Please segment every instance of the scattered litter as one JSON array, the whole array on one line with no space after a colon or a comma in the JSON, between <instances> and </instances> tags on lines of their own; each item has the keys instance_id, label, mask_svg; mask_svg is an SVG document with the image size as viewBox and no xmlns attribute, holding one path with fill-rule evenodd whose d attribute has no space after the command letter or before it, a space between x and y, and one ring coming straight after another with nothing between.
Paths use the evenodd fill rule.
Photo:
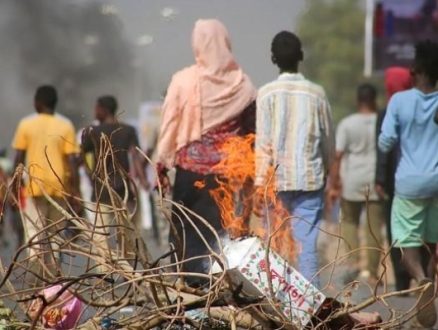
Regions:
<instances>
[{"instance_id":1,"label":"scattered litter","mask_svg":"<svg viewBox=\"0 0 438 330\"><path fill-rule=\"evenodd\" d=\"M82 302L66 289L55 301L54 301L45 308L41 317L41 321L44 326L52 329L61 330L74 329L74 328L78 321L82 310ZM63 285L56 285L44 289L40 291L40 295L43 295L48 302L63 289ZM43 303L42 299L36 298L29 304L28 313L31 319L36 319L39 310Z\"/></svg>"},{"instance_id":2,"label":"scattered litter","mask_svg":"<svg viewBox=\"0 0 438 330\"><path fill-rule=\"evenodd\" d=\"M114 319L109 317L104 317L101 321L101 327L106 330L120 329L122 327L117 320Z\"/></svg>"}]
</instances>

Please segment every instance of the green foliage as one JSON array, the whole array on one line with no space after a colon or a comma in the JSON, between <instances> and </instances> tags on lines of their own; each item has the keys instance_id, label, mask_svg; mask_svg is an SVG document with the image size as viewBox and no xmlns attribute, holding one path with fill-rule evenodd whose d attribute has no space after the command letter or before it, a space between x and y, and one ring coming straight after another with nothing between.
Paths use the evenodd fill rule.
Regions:
<instances>
[{"instance_id":1,"label":"green foliage","mask_svg":"<svg viewBox=\"0 0 438 330\"><path fill-rule=\"evenodd\" d=\"M363 75L364 61L364 40L365 12L359 5L357 0L308 0L308 7L300 19L297 33L302 41L304 50L304 61L302 67L303 74L311 80L323 86L327 93L332 107L334 120L337 122L342 118L355 111L356 107L355 95L357 86L365 80Z\"/></svg>"},{"instance_id":2,"label":"green foliage","mask_svg":"<svg viewBox=\"0 0 438 330\"><path fill-rule=\"evenodd\" d=\"M17 328L13 324L17 322L16 321L13 316L12 311L11 309L7 308L5 308L4 302L0 300L0 330L13 330Z\"/></svg>"}]
</instances>

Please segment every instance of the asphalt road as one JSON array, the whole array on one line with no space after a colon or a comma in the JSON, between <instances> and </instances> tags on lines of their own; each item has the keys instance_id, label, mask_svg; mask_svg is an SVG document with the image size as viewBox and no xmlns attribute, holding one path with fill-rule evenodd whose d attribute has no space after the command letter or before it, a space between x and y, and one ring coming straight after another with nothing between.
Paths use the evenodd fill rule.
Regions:
<instances>
[{"instance_id":1,"label":"asphalt road","mask_svg":"<svg viewBox=\"0 0 438 330\"><path fill-rule=\"evenodd\" d=\"M18 241L11 227L10 223L6 222L3 233L3 237L0 238L0 254L3 270L7 269L11 263L18 247L17 241ZM70 255L62 254L62 266L64 274L68 274L71 276L78 276L82 274L86 268L87 260L85 257L78 255ZM14 315L20 319L24 320L26 317L13 299L9 298L5 298L4 294L7 294L9 291L6 285L1 288L0 294L0 298L4 303L6 307L10 308L14 311ZM163 251L157 245L149 233L145 233L144 238L154 259L163 255ZM17 278L13 275L9 277L17 292L23 285L23 281L19 278ZM123 311L127 316L132 313L132 309L128 308ZM83 314L92 315L95 311L90 308L87 313ZM23 272L18 271L15 273L19 274ZM121 315L115 315L116 318Z\"/></svg>"},{"instance_id":2,"label":"asphalt road","mask_svg":"<svg viewBox=\"0 0 438 330\"><path fill-rule=\"evenodd\" d=\"M342 292L338 299L344 302L349 302L353 304L358 304L363 302L373 296L373 290L365 284L359 284L351 288L345 288L341 280L345 268L341 267L336 268L332 274L332 269L328 269L322 273L322 282L327 287L324 292L329 296L335 296ZM397 317L410 309L415 303L415 297L411 296L409 297L396 297L374 303L366 309L368 311L377 312L382 316L384 320L388 320L391 316L391 309ZM3 267L7 267L10 263L15 250L17 241L8 224L5 229L5 237L8 241L8 246L2 246L0 253ZM145 240L153 256L157 257L163 254L163 250L159 248L151 236L146 234ZM68 268L71 275L80 275L82 267L79 265L85 265L85 259L79 256L74 256L74 263L76 267ZM6 299L4 301L9 308L16 308L16 304L13 300ZM408 324L403 327L394 325L393 329L411 329ZM387 293L394 289L390 284L386 289ZM379 286L378 294L383 293L384 288ZM17 286L21 285L20 281L14 281L13 284ZM6 288L2 288L4 293ZM70 257L65 256L65 259Z\"/></svg>"},{"instance_id":3,"label":"asphalt road","mask_svg":"<svg viewBox=\"0 0 438 330\"><path fill-rule=\"evenodd\" d=\"M381 267L380 271L385 274L382 280L382 285L376 287L368 285L364 279L359 278L355 285L344 285L343 280L344 276L348 270L347 266L342 264L335 267L329 267L321 273L322 284L325 289L324 291L327 296L337 297L340 301L354 305L360 304L374 297L393 293L395 291L394 282L395 281L391 265L388 263L386 271ZM384 321L398 319L416 305L417 298L414 293L406 297L397 296L379 300L367 307L364 311L373 312L378 312L382 317ZM329 235L324 234L320 234L319 249L322 266L329 264L335 260L338 252L338 240ZM395 323L391 329L413 329L410 321L402 326ZM326 225L322 227L325 231L337 234L339 229L335 226L331 227ZM362 251L363 255L362 262L363 269L366 269L366 262L365 251ZM360 232L359 236L361 241L364 241L364 233ZM433 329L438 329L437 323ZM435 303L438 307L438 302Z\"/></svg>"}]
</instances>

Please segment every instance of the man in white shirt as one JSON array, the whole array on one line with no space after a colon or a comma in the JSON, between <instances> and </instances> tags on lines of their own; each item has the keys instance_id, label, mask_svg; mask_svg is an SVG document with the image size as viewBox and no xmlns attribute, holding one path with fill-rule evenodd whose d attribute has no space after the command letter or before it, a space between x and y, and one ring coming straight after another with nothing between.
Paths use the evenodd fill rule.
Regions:
<instances>
[{"instance_id":1,"label":"man in white shirt","mask_svg":"<svg viewBox=\"0 0 438 330\"><path fill-rule=\"evenodd\" d=\"M381 254L378 250L383 242L381 233L385 217L385 203L380 200L375 188L376 158L376 123L377 117L376 108L377 91L371 84L362 84L357 91L358 111L342 120L338 126L336 138L336 160L331 172L329 199L333 201L340 197L342 214L341 234L351 251L359 249L359 241L358 230L362 211L366 208L366 220L365 229L367 241L368 270L369 274L363 273L371 284L377 283L378 275L378 270ZM360 272L359 265L359 251L351 255L349 271L344 278L348 282L355 279Z\"/></svg>"}]
</instances>

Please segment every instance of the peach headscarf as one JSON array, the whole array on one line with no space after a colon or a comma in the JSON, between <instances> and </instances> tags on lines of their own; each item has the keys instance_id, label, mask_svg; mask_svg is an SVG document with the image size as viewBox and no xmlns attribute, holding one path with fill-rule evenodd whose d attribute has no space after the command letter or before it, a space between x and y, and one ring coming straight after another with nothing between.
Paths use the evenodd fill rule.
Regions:
<instances>
[{"instance_id":1,"label":"peach headscarf","mask_svg":"<svg viewBox=\"0 0 438 330\"><path fill-rule=\"evenodd\" d=\"M229 35L225 27L220 21L213 19L198 20L195 25L192 36L192 45L196 61L195 64L178 72L173 76L164 102L161 119L161 129L157 149L158 161L168 168L173 167L176 152L189 143L200 139L203 134L216 127L238 116L256 98L257 92L252 83L236 62L231 52L231 45Z\"/></svg>"}]
</instances>

